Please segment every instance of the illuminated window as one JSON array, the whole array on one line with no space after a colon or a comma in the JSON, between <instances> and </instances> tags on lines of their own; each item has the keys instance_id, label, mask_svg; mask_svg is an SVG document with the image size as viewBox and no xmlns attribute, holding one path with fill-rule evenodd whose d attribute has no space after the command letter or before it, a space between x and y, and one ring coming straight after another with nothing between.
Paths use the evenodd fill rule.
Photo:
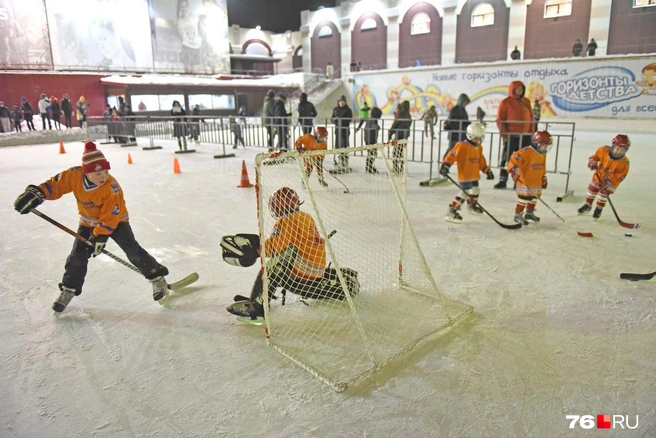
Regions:
<instances>
[{"instance_id":1,"label":"illuminated window","mask_svg":"<svg viewBox=\"0 0 656 438\"><path fill-rule=\"evenodd\" d=\"M545 5L544 18L554 18L564 16L570 16L572 12L572 0L546 0Z\"/></svg>"},{"instance_id":2,"label":"illuminated window","mask_svg":"<svg viewBox=\"0 0 656 438\"><path fill-rule=\"evenodd\" d=\"M656 6L656 0L634 0L634 8L637 7L641 7Z\"/></svg>"},{"instance_id":3,"label":"illuminated window","mask_svg":"<svg viewBox=\"0 0 656 438\"><path fill-rule=\"evenodd\" d=\"M411 35L427 34L430 33L430 22L431 22L430 18L426 13L420 12L415 15L412 19L411 24Z\"/></svg>"},{"instance_id":4,"label":"illuminated window","mask_svg":"<svg viewBox=\"0 0 656 438\"><path fill-rule=\"evenodd\" d=\"M482 3L475 7L472 13L471 22L471 27L476 27L489 26L494 24L494 8L488 3Z\"/></svg>"},{"instance_id":5,"label":"illuminated window","mask_svg":"<svg viewBox=\"0 0 656 438\"><path fill-rule=\"evenodd\" d=\"M189 95L189 100L190 108L193 108L197 103L201 109L235 109L235 104L234 95Z\"/></svg>"},{"instance_id":6,"label":"illuminated window","mask_svg":"<svg viewBox=\"0 0 656 438\"><path fill-rule=\"evenodd\" d=\"M362 31L368 30L375 29L377 28L377 24L375 20L372 18L368 18L363 21L363 22L360 29Z\"/></svg>"},{"instance_id":7,"label":"illuminated window","mask_svg":"<svg viewBox=\"0 0 656 438\"><path fill-rule=\"evenodd\" d=\"M333 35L333 33L332 29L328 26L324 26L322 27L321 27L318 33L318 37L321 38L325 37L329 37Z\"/></svg>"}]
</instances>

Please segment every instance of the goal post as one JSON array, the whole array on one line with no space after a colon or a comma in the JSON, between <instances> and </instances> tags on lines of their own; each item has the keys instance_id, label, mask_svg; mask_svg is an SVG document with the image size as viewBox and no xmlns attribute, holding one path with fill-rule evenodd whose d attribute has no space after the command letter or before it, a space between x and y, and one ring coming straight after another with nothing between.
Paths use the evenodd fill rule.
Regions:
<instances>
[{"instance_id":1,"label":"goal post","mask_svg":"<svg viewBox=\"0 0 656 438\"><path fill-rule=\"evenodd\" d=\"M264 293L265 331L269 346L337 391L342 391L414 349L418 344L443 332L472 312L472 306L450 299L440 291L428 265L414 231L406 197L407 179L407 155L405 142L393 142L355 148L299 153L295 151L280 154L262 153L256 156L256 184L259 230L263 242L271 234L276 219L270 214L268 202L273 192L282 187L294 189L302 203L299 209L314 220L318 233L325 242L326 268L323 275L310 281L283 279L278 275L280 253L270 257L262 255L265 292L269 284L278 286L275 300ZM318 180L316 165L307 177L305 164L315 164L323 158L325 188ZM329 173L336 163L344 163L341 154L348 154L348 168L340 167L341 173ZM293 234L306 232L307 223L302 223Z\"/></svg>"}]
</instances>

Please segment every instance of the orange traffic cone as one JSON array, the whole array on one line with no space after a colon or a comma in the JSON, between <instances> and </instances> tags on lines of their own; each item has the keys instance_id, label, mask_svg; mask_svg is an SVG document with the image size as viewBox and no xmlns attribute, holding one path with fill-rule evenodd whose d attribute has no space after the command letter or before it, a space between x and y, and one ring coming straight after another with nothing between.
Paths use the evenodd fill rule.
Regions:
<instances>
[{"instance_id":1,"label":"orange traffic cone","mask_svg":"<svg viewBox=\"0 0 656 438\"><path fill-rule=\"evenodd\" d=\"M133 164L133 161L131 157L130 153L128 153L128 164Z\"/></svg>"},{"instance_id":2,"label":"orange traffic cone","mask_svg":"<svg viewBox=\"0 0 656 438\"><path fill-rule=\"evenodd\" d=\"M61 154L65 154L66 152L64 147L63 140L60 140L59 143L59 153Z\"/></svg>"},{"instance_id":3,"label":"orange traffic cone","mask_svg":"<svg viewBox=\"0 0 656 438\"><path fill-rule=\"evenodd\" d=\"M253 184L250 183L248 174L245 162L245 160L242 160L241 180L239 185L236 187L242 188L246 188L253 187Z\"/></svg>"},{"instance_id":4,"label":"orange traffic cone","mask_svg":"<svg viewBox=\"0 0 656 438\"><path fill-rule=\"evenodd\" d=\"M177 174L181 173L179 162L177 158L174 158L173 172Z\"/></svg>"}]
</instances>

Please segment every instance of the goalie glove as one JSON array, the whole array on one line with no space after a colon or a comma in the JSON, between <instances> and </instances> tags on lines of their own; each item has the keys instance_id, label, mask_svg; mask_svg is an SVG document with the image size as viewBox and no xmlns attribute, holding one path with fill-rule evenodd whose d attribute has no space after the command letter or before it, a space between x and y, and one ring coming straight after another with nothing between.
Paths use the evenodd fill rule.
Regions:
<instances>
[{"instance_id":1,"label":"goalie glove","mask_svg":"<svg viewBox=\"0 0 656 438\"><path fill-rule=\"evenodd\" d=\"M33 185L28 185L24 192L18 196L14 203L15 210L21 214L26 214L39 205L45 200L45 196L41 190L37 186Z\"/></svg>"},{"instance_id":2,"label":"goalie glove","mask_svg":"<svg viewBox=\"0 0 656 438\"><path fill-rule=\"evenodd\" d=\"M229 235L222 237L221 246L223 251L222 256L225 262L234 266L244 267L248 267L253 265L259 257L259 252L260 241L258 234L238 234L233 236Z\"/></svg>"},{"instance_id":3,"label":"goalie glove","mask_svg":"<svg viewBox=\"0 0 656 438\"><path fill-rule=\"evenodd\" d=\"M442 164L439 171L439 174L445 177L449 174L450 164L445 162L445 163Z\"/></svg>"},{"instance_id":4,"label":"goalie glove","mask_svg":"<svg viewBox=\"0 0 656 438\"><path fill-rule=\"evenodd\" d=\"M517 167L516 166L512 168L511 168L509 172L511 177L515 183L516 182L517 182L521 174L521 170Z\"/></svg>"},{"instance_id":5,"label":"goalie glove","mask_svg":"<svg viewBox=\"0 0 656 438\"><path fill-rule=\"evenodd\" d=\"M588 168L591 170L596 170L598 167L598 161L592 158L590 158L588 162Z\"/></svg>"},{"instance_id":6,"label":"goalie glove","mask_svg":"<svg viewBox=\"0 0 656 438\"><path fill-rule=\"evenodd\" d=\"M542 189L546 189L548 185L547 177L545 176L543 176L542 179Z\"/></svg>"}]
</instances>

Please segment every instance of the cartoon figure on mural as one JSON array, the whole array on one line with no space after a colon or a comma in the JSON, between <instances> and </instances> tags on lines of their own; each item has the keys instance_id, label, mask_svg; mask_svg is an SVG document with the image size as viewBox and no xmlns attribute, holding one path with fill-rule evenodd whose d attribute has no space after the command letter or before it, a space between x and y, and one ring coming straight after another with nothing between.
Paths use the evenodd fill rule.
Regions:
<instances>
[{"instance_id":1,"label":"cartoon figure on mural","mask_svg":"<svg viewBox=\"0 0 656 438\"><path fill-rule=\"evenodd\" d=\"M537 82L532 82L526 86L526 97L532 102L538 101L540 105L540 109L541 117L550 117L558 115L553 108L550 101L546 100L547 94L545 87L541 83Z\"/></svg>"},{"instance_id":2,"label":"cartoon figure on mural","mask_svg":"<svg viewBox=\"0 0 656 438\"><path fill-rule=\"evenodd\" d=\"M642 72L642 79L635 84L642 87L642 94L656 95L656 63L652 63L643 67Z\"/></svg>"}]
</instances>

